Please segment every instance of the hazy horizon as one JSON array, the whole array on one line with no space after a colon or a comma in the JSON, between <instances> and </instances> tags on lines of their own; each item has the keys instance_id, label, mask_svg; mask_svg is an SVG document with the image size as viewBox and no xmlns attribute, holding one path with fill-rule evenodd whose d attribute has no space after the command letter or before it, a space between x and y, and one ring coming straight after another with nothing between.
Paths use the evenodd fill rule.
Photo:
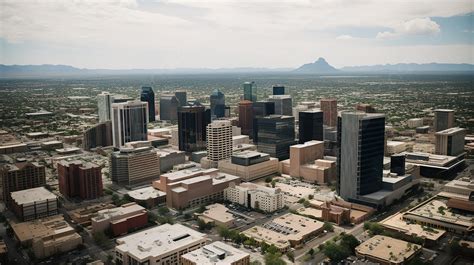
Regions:
<instances>
[{"instance_id":1,"label":"hazy horizon","mask_svg":"<svg viewBox=\"0 0 474 265\"><path fill-rule=\"evenodd\" d=\"M188 0L146 1L142 0L104 1L46 1L40 2L3 0L0 4L2 11L0 15L0 42L1 50L0 63L10 65L59 64L91 69L160 69L195 68L295 68L323 57L336 68L347 66L405 63L474 63L472 38L474 33L472 26L473 5L471 1L462 0L458 1L372 1L368 0L352 1L266 1L210 1Z\"/></svg>"}]
</instances>

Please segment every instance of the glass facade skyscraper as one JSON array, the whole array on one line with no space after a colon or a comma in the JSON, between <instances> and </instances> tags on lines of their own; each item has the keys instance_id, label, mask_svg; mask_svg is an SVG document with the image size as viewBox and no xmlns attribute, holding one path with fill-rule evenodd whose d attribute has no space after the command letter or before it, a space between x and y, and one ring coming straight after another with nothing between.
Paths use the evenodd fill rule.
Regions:
<instances>
[{"instance_id":1,"label":"glass facade skyscraper","mask_svg":"<svg viewBox=\"0 0 474 265\"><path fill-rule=\"evenodd\" d=\"M256 87L255 82L245 82L243 85L244 94L244 98L242 99L247 100L252 102L256 102L257 100L257 96L256 92L257 88Z\"/></svg>"},{"instance_id":2,"label":"glass facade skyscraper","mask_svg":"<svg viewBox=\"0 0 474 265\"><path fill-rule=\"evenodd\" d=\"M129 101L122 103L116 103L112 104L112 125L113 145L117 148L124 146L126 142L139 141L147 141L147 132L148 114L147 103L138 101Z\"/></svg>"},{"instance_id":3,"label":"glass facade skyscraper","mask_svg":"<svg viewBox=\"0 0 474 265\"><path fill-rule=\"evenodd\" d=\"M258 121L257 123L259 117L264 117L270 115L275 114L275 104L274 102L264 101L258 101L254 103L253 104L253 142L256 143L258 142Z\"/></svg>"},{"instance_id":4,"label":"glass facade skyscraper","mask_svg":"<svg viewBox=\"0 0 474 265\"><path fill-rule=\"evenodd\" d=\"M206 150L206 127L211 121L210 109L207 109L203 106L199 104L194 105L179 107L178 112L178 123L179 145L179 150L187 152L191 152L200 151Z\"/></svg>"},{"instance_id":5,"label":"glass facade skyscraper","mask_svg":"<svg viewBox=\"0 0 474 265\"><path fill-rule=\"evenodd\" d=\"M369 194L382 189L383 167L384 148L385 126L385 116L382 114L369 114L358 112L344 112L338 119L338 141L337 186L337 192L344 200L357 200L359 196Z\"/></svg>"},{"instance_id":6,"label":"glass facade skyscraper","mask_svg":"<svg viewBox=\"0 0 474 265\"><path fill-rule=\"evenodd\" d=\"M308 141L315 140L323 141L323 111L307 110L309 111L303 111L299 112L299 143L302 144Z\"/></svg>"},{"instance_id":7,"label":"glass facade skyscraper","mask_svg":"<svg viewBox=\"0 0 474 265\"><path fill-rule=\"evenodd\" d=\"M218 118L225 117L225 97L223 93L217 89L215 89L210 96L211 117L216 118Z\"/></svg>"},{"instance_id":8,"label":"glass facade skyscraper","mask_svg":"<svg viewBox=\"0 0 474 265\"><path fill-rule=\"evenodd\" d=\"M142 102L147 102L148 104L148 111L149 121L151 122L156 120L155 117L155 96L152 87L143 86L141 92L141 96L140 98Z\"/></svg>"},{"instance_id":9,"label":"glass facade skyscraper","mask_svg":"<svg viewBox=\"0 0 474 265\"><path fill-rule=\"evenodd\" d=\"M269 116L257 118L258 130L258 141L257 148L259 152L270 154L270 156L277 158L280 160L284 160L289 158L289 150L290 146L296 144L295 137L295 120L293 116L269 115Z\"/></svg>"},{"instance_id":10,"label":"glass facade skyscraper","mask_svg":"<svg viewBox=\"0 0 474 265\"><path fill-rule=\"evenodd\" d=\"M282 85L274 85L272 89L273 89L273 95L284 95L285 93L285 87Z\"/></svg>"},{"instance_id":11,"label":"glass facade skyscraper","mask_svg":"<svg viewBox=\"0 0 474 265\"><path fill-rule=\"evenodd\" d=\"M176 96L172 94L164 94L166 95L161 95L160 100L160 120L175 121L179 120L178 119L178 115L177 115L180 104Z\"/></svg>"}]
</instances>

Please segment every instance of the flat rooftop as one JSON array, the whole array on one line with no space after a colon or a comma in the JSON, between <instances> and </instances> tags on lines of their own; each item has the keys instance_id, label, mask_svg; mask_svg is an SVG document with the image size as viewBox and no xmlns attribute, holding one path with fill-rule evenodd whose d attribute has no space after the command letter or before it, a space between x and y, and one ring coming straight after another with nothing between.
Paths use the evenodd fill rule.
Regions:
<instances>
[{"instance_id":1,"label":"flat rooftop","mask_svg":"<svg viewBox=\"0 0 474 265\"><path fill-rule=\"evenodd\" d=\"M452 127L454 128L450 128L440 131L436 132L435 135L454 134L455 133L461 132L465 132L466 130L466 129L458 127Z\"/></svg>"},{"instance_id":2,"label":"flat rooftop","mask_svg":"<svg viewBox=\"0 0 474 265\"><path fill-rule=\"evenodd\" d=\"M243 152L239 152L232 155L233 157L246 158L258 157L269 156L269 154L259 152L255 151L241 151Z\"/></svg>"},{"instance_id":3,"label":"flat rooftop","mask_svg":"<svg viewBox=\"0 0 474 265\"><path fill-rule=\"evenodd\" d=\"M393 263L402 263L404 259L408 259L416 253L415 246L419 249L421 249L420 245L415 244L385 236L376 235L356 247L356 253L360 253L360 254L374 257L385 261L389 261Z\"/></svg>"},{"instance_id":4,"label":"flat rooftop","mask_svg":"<svg viewBox=\"0 0 474 265\"><path fill-rule=\"evenodd\" d=\"M167 194L152 187L146 187L144 188L138 189L128 192L128 195L134 199L139 200L144 200L153 199L164 196Z\"/></svg>"},{"instance_id":5,"label":"flat rooftop","mask_svg":"<svg viewBox=\"0 0 474 265\"><path fill-rule=\"evenodd\" d=\"M12 200L13 200L19 205L28 204L33 203L37 201L53 200L57 199L57 196L43 187L36 187L38 188L34 188L18 191L12 192L11 195Z\"/></svg>"},{"instance_id":6,"label":"flat rooftop","mask_svg":"<svg viewBox=\"0 0 474 265\"><path fill-rule=\"evenodd\" d=\"M119 207L101 210L97 212L99 214L95 217L91 219L97 220L110 219L111 219L115 217L119 217L130 214L130 213L139 212L145 210L145 208L135 203L128 203Z\"/></svg>"},{"instance_id":7,"label":"flat rooftop","mask_svg":"<svg viewBox=\"0 0 474 265\"><path fill-rule=\"evenodd\" d=\"M206 235L180 224L165 224L163 225L157 226L132 234L123 237L116 240L117 244L116 249L131 256L140 261L152 257L157 257L174 251L189 244L197 243L206 238Z\"/></svg>"},{"instance_id":8,"label":"flat rooftop","mask_svg":"<svg viewBox=\"0 0 474 265\"><path fill-rule=\"evenodd\" d=\"M273 244L280 248L286 248L289 244L289 240L296 241L301 240L305 236L323 228L323 223L319 221L291 213L289 213L276 218L262 225L253 227L243 232L246 235L260 241L264 241L268 243Z\"/></svg>"},{"instance_id":9,"label":"flat rooftop","mask_svg":"<svg viewBox=\"0 0 474 265\"><path fill-rule=\"evenodd\" d=\"M379 223L383 226L390 229L398 231L405 234L409 236L415 236L428 239L432 241L436 241L443 236L446 232L443 230L434 228L428 229L423 229L423 226L421 225L403 220L403 213L397 213L397 214L390 216Z\"/></svg>"},{"instance_id":10,"label":"flat rooftop","mask_svg":"<svg viewBox=\"0 0 474 265\"><path fill-rule=\"evenodd\" d=\"M56 215L50 217L44 218L22 223L12 224L12 228L20 242L23 242L31 240L34 238L41 238L66 233L74 233L75 231L64 219L62 215Z\"/></svg>"},{"instance_id":11,"label":"flat rooftop","mask_svg":"<svg viewBox=\"0 0 474 265\"><path fill-rule=\"evenodd\" d=\"M166 177L168 180L168 182L173 182L188 178L190 178L194 176L204 175L216 172L218 170L214 169L210 169L206 170L201 168L188 168L190 169L186 169L168 173L160 175L163 177Z\"/></svg>"},{"instance_id":12,"label":"flat rooftop","mask_svg":"<svg viewBox=\"0 0 474 265\"><path fill-rule=\"evenodd\" d=\"M245 252L224 243L220 241L215 241L215 242L185 254L182 257L201 265L223 265L232 264L244 258L249 257L249 254ZM218 256L224 257L223 259L219 259Z\"/></svg>"},{"instance_id":13,"label":"flat rooftop","mask_svg":"<svg viewBox=\"0 0 474 265\"><path fill-rule=\"evenodd\" d=\"M223 223L226 223L235 219L233 215L232 214L228 212L228 208L221 204L215 203L217 204L213 204L206 206L207 210L202 213L203 217Z\"/></svg>"},{"instance_id":14,"label":"flat rooftop","mask_svg":"<svg viewBox=\"0 0 474 265\"><path fill-rule=\"evenodd\" d=\"M421 165L428 166L426 165L443 168L447 166L449 164L457 160L457 157L453 156L439 155L429 153L415 152L402 152L401 155L405 155L406 157L406 163L416 164Z\"/></svg>"}]
</instances>

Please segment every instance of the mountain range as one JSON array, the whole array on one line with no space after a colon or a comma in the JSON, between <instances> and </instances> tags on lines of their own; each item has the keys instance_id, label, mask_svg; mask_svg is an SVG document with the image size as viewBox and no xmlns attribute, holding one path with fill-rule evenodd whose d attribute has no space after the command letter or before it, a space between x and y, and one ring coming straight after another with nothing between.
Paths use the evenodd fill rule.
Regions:
<instances>
[{"instance_id":1,"label":"mountain range","mask_svg":"<svg viewBox=\"0 0 474 265\"><path fill-rule=\"evenodd\" d=\"M114 75L137 74L204 74L245 73L275 73L296 74L333 75L353 73L378 73L382 74L393 73L421 73L458 72L465 72L469 73L474 72L474 64L452 64L436 63L422 64L408 63L362 66L350 66L337 69L329 64L324 58L319 58L313 63L307 63L295 69L287 68L219 68L215 69L205 68L188 68L166 69L120 69L116 70L108 69L92 69L78 68L67 65L8 65L0 64L0 78L28 77L84 75Z\"/></svg>"}]
</instances>

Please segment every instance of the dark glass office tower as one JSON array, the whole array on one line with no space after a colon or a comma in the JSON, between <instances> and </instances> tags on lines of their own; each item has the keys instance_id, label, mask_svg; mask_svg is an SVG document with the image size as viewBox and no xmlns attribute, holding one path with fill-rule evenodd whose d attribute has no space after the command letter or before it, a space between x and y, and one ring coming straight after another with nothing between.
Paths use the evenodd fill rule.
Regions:
<instances>
[{"instance_id":1,"label":"dark glass office tower","mask_svg":"<svg viewBox=\"0 0 474 265\"><path fill-rule=\"evenodd\" d=\"M392 173L396 173L397 175L401 176L405 175L405 162L406 158L404 154L400 154L396 155L392 155L391 158L390 170Z\"/></svg>"},{"instance_id":2,"label":"dark glass office tower","mask_svg":"<svg viewBox=\"0 0 474 265\"><path fill-rule=\"evenodd\" d=\"M274 85L273 88L273 95L284 95L285 93L285 87L282 85Z\"/></svg>"},{"instance_id":3,"label":"dark glass office tower","mask_svg":"<svg viewBox=\"0 0 474 265\"><path fill-rule=\"evenodd\" d=\"M177 115L180 104L176 96L172 94L164 94L166 95L161 95L160 100L160 120L173 121L179 120L178 119L178 115Z\"/></svg>"},{"instance_id":4,"label":"dark glass office tower","mask_svg":"<svg viewBox=\"0 0 474 265\"><path fill-rule=\"evenodd\" d=\"M244 98L242 99L247 100L252 102L256 102L257 101L256 88L255 82L246 82L243 84L244 94Z\"/></svg>"},{"instance_id":5,"label":"dark glass office tower","mask_svg":"<svg viewBox=\"0 0 474 265\"><path fill-rule=\"evenodd\" d=\"M211 117L220 118L225 116L225 98L224 94L217 89L215 89L210 96L210 97Z\"/></svg>"},{"instance_id":6,"label":"dark glass office tower","mask_svg":"<svg viewBox=\"0 0 474 265\"><path fill-rule=\"evenodd\" d=\"M323 111L313 111L309 110L307 111L303 111L299 112L299 143L302 144L308 141L315 140L323 141Z\"/></svg>"},{"instance_id":7,"label":"dark glass office tower","mask_svg":"<svg viewBox=\"0 0 474 265\"><path fill-rule=\"evenodd\" d=\"M180 107L188 105L187 102L187 92L182 90L179 90L175 92L175 95L179 103L179 105Z\"/></svg>"},{"instance_id":8,"label":"dark glass office tower","mask_svg":"<svg viewBox=\"0 0 474 265\"><path fill-rule=\"evenodd\" d=\"M338 122L338 161L337 165L338 179L337 191L342 198L346 200L356 200L359 196L368 194L379 191L382 187L384 147L385 125L385 116L382 114L369 114L358 112L344 112Z\"/></svg>"},{"instance_id":9,"label":"dark glass office tower","mask_svg":"<svg viewBox=\"0 0 474 265\"><path fill-rule=\"evenodd\" d=\"M258 142L258 127L257 118L262 117L264 117L270 115L275 114L275 104L274 102L264 101L258 101L254 103L253 104L253 116L254 114L253 123L253 142L256 143Z\"/></svg>"},{"instance_id":10,"label":"dark glass office tower","mask_svg":"<svg viewBox=\"0 0 474 265\"><path fill-rule=\"evenodd\" d=\"M179 150L187 152L192 152L206 150L206 127L211 121L210 109L207 109L203 106L198 103L194 105L180 107L178 111L178 116Z\"/></svg>"},{"instance_id":11,"label":"dark glass office tower","mask_svg":"<svg viewBox=\"0 0 474 265\"><path fill-rule=\"evenodd\" d=\"M152 87L149 87L143 86L141 92L141 96L140 98L142 102L147 102L148 104L149 122L155 121L155 96Z\"/></svg>"},{"instance_id":12,"label":"dark glass office tower","mask_svg":"<svg viewBox=\"0 0 474 265\"><path fill-rule=\"evenodd\" d=\"M258 130L258 143L257 148L259 152L270 154L270 156L277 158L280 160L284 160L289 158L289 150L290 146L296 144L295 137L295 131L294 129L295 121L293 116L271 115L269 116L257 118Z\"/></svg>"}]
</instances>

